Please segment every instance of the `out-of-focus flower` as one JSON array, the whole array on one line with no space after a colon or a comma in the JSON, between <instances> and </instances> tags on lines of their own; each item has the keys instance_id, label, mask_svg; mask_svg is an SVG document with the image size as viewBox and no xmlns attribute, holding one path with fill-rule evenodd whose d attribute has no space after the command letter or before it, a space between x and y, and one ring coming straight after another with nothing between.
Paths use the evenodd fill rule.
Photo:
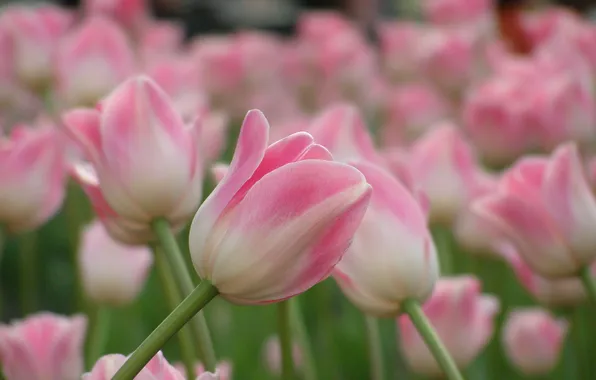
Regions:
<instances>
[{"instance_id":1,"label":"out-of-focus flower","mask_svg":"<svg viewBox=\"0 0 596 380\"><path fill-rule=\"evenodd\" d=\"M379 33L382 63L385 71L389 78L394 82L405 82L417 79L420 75L419 58L420 42L424 37L427 29L422 25L411 22L393 22L380 25Z\"/></svg>"},{"instance_id":2,"label":"out-of-focus flower","mask_svg":"<svg viewBox=\"0 0 596 380\"><path fill-rule=\"evenodd\" d=\"M96 15L98 14L110 17L119 23L125 28L133 33L143 28L148 21L149 17L149 7L146 0L84 0L83 7L86 13L90 15Z\"/></svg>"},{"instance_id":3,"label":"out-of-focus flower","mask_svg":"<svg viewBox=\"0 0 596 380\"><path fill-rule=\"evenodd\" d=\"M126 36L118 25L107 19L99 17L95 17L85 21L61 42L56 55L56 78L59 95L66 106L94 106L102 98L133 73L134 69L133 53Z\"/></svg>"},{"instance_id":4,"label":"out-of-focus flower","mask_svg":"<svg viewBox=\"0 0 596 380\"><path fill-rule=\"evenodd\" d=\"M516 309L510 313L504 325L502 338L507 356L512 363L525 375L546 375L556 366L568 325L564 319L556 319L546 311L539 308Z\"/></svg>"},{"instance_id":5,"label":"out-of-focus flower","mask_svg":"<svg viewBox=\"0 0 596 380\"><path fill-rule=\"evenodd\" d=\"M8 138L0 138L0 222L12 232L19 232L34 229L46 221L57 212L63 200L65 192L66 166L64 151L65 146L63 136L51 126L40 125L36 128L21 126L14 129Z\"/></svg>"},{"instance_id":6,"label":"out-of-focus flower","mask_svg":"<svg viewBox=\"0 0 596 380\"><path fill-rule=\"evenodd\" d=\"M167 59L175 56L183 50L184 32L183 25L172 21L154 20L145 25L141 31L138 39L138 43L137 47L139 56L143 63L147 64L157 62L165 57Z\"/></svg>"},{"instance_id":7,"label":"out-of-focus flower","mask_svg":"<svg viewBox=\"0 0 596 380\"><path fill-rule=\"evenodd\" d=\"M63 118L65 125L91 162L95 172L87 171L84 176L78 176L100 216L117 215L120 227L130 232L150 231L150 223L157 218L166 218L175 229L183 226L195 211L201 199L203 170L198 140L200 125L186 126L165 93L148 77L140 76L128 80L115 89L103 102L100 110L80 109L67 112Z\"/></svg>"},{"instance_id":8,"label":"out-of-focus flower","mask_svg":"<svg viewBox=\"0 0 596 380\"><path fill-rule=\"evenodd\" d=\"M261 112L254 110L248 113L242 126L233 160L226 174L195 215L190 233L190 249L194 265L201 278L211 281L223 297L235 303L258 304L280 301L301 293L327 277L347 249L368 205L371 189L362 174L350 166L332 161L331 154L323 147L314 143L312 136L306 133L294 134L267 147L269 126L267 121Z\"/></svg>"},{"instance_id":9,"label":"out-of-focus flower","mask_svg":"<svg viewBox=\"0 0 596 380\"><path fill-rule=\"evenodd\" d=\"M541 275L549 278L566 277L577 275L582 267L591 263L596 253L596 237L593 232L593 226L596 221L596 201L587 182L576 148L573 144L566 144L559 147L550 158L524 158L503 175L497 191L479 200L472 206L475 212L490 223L518 248L520 254L532 269Z\"/></svg>"},{"instance_id":10,"label":"out-of-focus flower","mask_svg":"<svg viewBox=\"0 0 596 380\"><path fill-rule=\"evenodd\" d=\"M458 367L462 369L468 366L476 357L489 341L494 331L494 319L499 310L499 303L497 298L489 295L482 295L480 281L471 275L449 278L442 278L438 280L431 298L423 306L423 310ZM402 351L410 367L417 373L429 376L440 376L443 372L407 315L402 315L399 319L400 334Z\"/></svg>"},{"instance_id":11,"label":"out-of-focus flower","mask_svg":"<svg viewBox=\"0 0 596 380\"><path fill-rule=\"evenodd\" d=\"M492 9L492 2L489 0L475 0L471 1L461 0L425 0L423 3L423 8L428 19L432 22L438 25L456 25L461 24L474 23L488 15Z\"/></svg>"},{"instance_id":12,"label":"out-of-focus flower","mask_svg":"<svg viewBox=\"0 0 596 380\"><path fill-rule=\"evenodd\" d=\"M85 336L87 321L85 317L80 315L71 317L66 317L48 313L39 313L20 321L16 321L9 325L0 325L0 361L7 380L79 380L83 371L83 344Z\"/></svg>"},{"instance_id":13,"label":"out-of-focus flower","mask_svg":"<svg viewBox=\"0 0 596 380\"><path fill-rule=\"evenodd\" d=\"M135 377L135 380L185 380L185 377L174 366L170 365L166 359L160 351L155 355ZM110 380L123 365L127 359L124 355L116 354L110 354L102 357L96 362L91 371L82 376L82 380ZM216 376L215 380L219 380Z\"/></svg>"},{"instance_id":14,"label":"out-of-focus flower","mask_svg":"<svg viewBox=\"0 0 596 380\"><path fill-rule=\"evenodd\" d=\"M115 306L121 306L132 302L142 289L153 261L152 255L149 249L143 246L126 246L116 242L107 232L100 222L96 221L85 228L82 234L82 241L79 254L79 267L82 273L82 284L86 294L92 301L100 305Z\"/></svg>"},{"instance_id":15,"label":"out-of-focus flower","mask_svg":"<svg viewBox=\"0 0 596 380\"><path fill-rule=\"evenodd\" d=\"M279 338L276 336L272 336L266 340L263 351L263 357L268 370L272 373L278 375L281 373L281 366L282 356ZM294 367L300 372L302 365L302 352L298 343L294 342L292 346L292 358L294 363Z\"/></svg>"},{"instance_id":16,"label":"out-of-focus flower","mask_svg":"<svg viewBox=\"0 0 596 380\"><path fill-rule=\"evenodd\" d=\"M361 162L352 164L362 172L373 189L370 205L349 249L334 271L334 277L348 299L367 314L386 317L398 315L403 300L414 299L423 302L431 293L435 282L439 275L437 253L428 229L425 214L415 199L391 174L372 164Z\"/></svg>"},{"instance_id":17,"label":"out-of-focus flower","mask_svg":"<svg viewBox=\"0 0 596 380\"><path fill-rule=\"evenodd\" d=\"M202 363L198 363L195 367L195 372L196 376L198 376L197 380L231 380L232 372L232 367L231 363L225 361L221 361L216 366L216 370L215 374L206 371ZM183 363L176 363L174 365L180 373L185 373L185 369Z\"/></svg>"}]
</instances>

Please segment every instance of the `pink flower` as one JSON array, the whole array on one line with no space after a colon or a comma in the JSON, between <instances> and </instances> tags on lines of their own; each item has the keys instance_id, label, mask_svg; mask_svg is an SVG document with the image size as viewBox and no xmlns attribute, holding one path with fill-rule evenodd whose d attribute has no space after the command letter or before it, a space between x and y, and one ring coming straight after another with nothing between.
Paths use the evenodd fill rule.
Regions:
<instances>
[{"instance_id":1,"label":"pink flower","mask_svg":"<svg viewBox=\"0 0 596 380\"><path fill-rule=\"evenodd\" d=\"M278 375L281 373L281 363L282 359L281 354L281 349L279 339L277 336L272 336L266 340L263 352L264 359L268 370L272 373ZM300 371L302 364L302 352L300 347L297 343L293 343L292 348L292 356L295 368Z\"/></svg>"},{"instance_id":2,"label":"pink flower","mask_svg":"<svg viewBox=\"0 0 596 380\"><path fill-rule=\"evenodd\" d=\"M143 27L138 38L138 48L140 57L144 63L152 63L160 60L164 57L169 58L174 57L182 51L185 31L182 24L172 21L152 20Z\"/></svg>"},{"instance_id":3,"label":"pink flower","mask_svg":"<svg viewBox=\"0 0 596 380\"><path fill-rule=\"evenodd\" d=\"M133 73L134 67L133 53L126 36L119 26L111 21L100 17L89 18L62 41L57 52L56 61L56 76L59 94L67 106L93 106L102 98Z\"/></svg>"},{"instance_id":4,"label":"pink flower","mask_svg":"<svg viewBox=\"0 0 596 380\"><path fill-rule=\"evenodd\" d=\"M267 147L269 124L261 112L254 110L248 113L242 126L233 160L225 176L200 208L193 221L190 233L190 249L194 265L201 278L211 281L223 297L233 302L243 304L258 304L281 301L304 291L326 278L347 249L368 205L371 189L362 174L350 166L332 161L330 153L323 147L314 143L312 137L306 133L295 133Z\"/></svg>"},{"instance_id":5,"label":"pink flower","mask_svg":"<svg viewBox=\"0 0 596 380\"><path fill-rule=\"evenodd\" d=\"M0 360L6 378L10 380L78 380L83 370L83 344L85 336L87 322L84 316L65 317L48 313L39 313L21 321L16 321L9 325L0 325Z\"/></svg>"},{"instance_id":6,"label":"pink flower","mask_svg":"<svg viewBox=\"0 0 596 380\"><path fill-rule=\"evenodd\" d=\"M195 211L201 199L202 185L202 164L198 142L199 128L197 124L190 127L185 126L180 115L175 112L173 105L164 92L149 78L141 76L126 81L113 91L103 102L100 110L80 109L67 112L63 118L68 130L92 163L95 173L88 171L84 177L78 178L85 180L84 186L96 209L102 209L100 217L117 214L123 223L127 224L127 230L147 231L155 218L166 218L174 228L182 227Z\"/></svg>"},{"instance_id":7,"label":"pink flower","mask_svg":"<svg viewBox=\"0 0 596 380\"><path fill-rule=\"evenodd\" d=\"M532 269L541 275L550 278L575 276L583 266L592 262L596 253L596 236L593 232L593 226L596 221L596 201L587 182L576 148L573 144L566 144L559 147L549 159L536 157L523 159L505 173L500 183L499 190L479 200L472 206L476 212L492 224L518 248L520 254Z\"/></svg>"},{"instance_id":8,"label":"pink flower","mask_svg":"<svg viewBox=\"0 0 596 380\"><path fill-rule=\"evenodd\" d=\"M13 130L9 138L0 138L0 222L12 232L19 232L34 229L44 223L57 212L61 205L65 194L66 165L64 153L65 141L58 131L49 126L40 126L36 129L23 126L19 126Z\"/></svg>"},{"instance_id":9,"label":"pink flower","mask_svg":"<svg viewBox=\"0 0 596 380\"><path fill-rule=\"evenodd\" d=\"M335 269L334 277L348 299L367 314L385 317L394 316L399 313L401 303L407 299L425 300L431 293L439 274L439 270L436 250L428 229L425 214L413 196L395 179L388 172L371 164L360 162L352 165L362 172L373 189L371 201L363 220L354 237L353 243Z\"/></svg>"},{"instance_id":10,"label":"pink flower","mask_svg":"<svg viewBox=\"0 0 596 380\"><path fill-rule=\"evenodd\" d=\"M568 325L564 319L556 319L546 311L538 308L516 309L510 313L504 325L503 336L503 342L507 356L512 363L525 375L546 375L556 366L566 333Z\"/></svg>"},{"instance_id":11,"label":"pink flower","mask_svg":"<svg viewBox=\"0 0 596 380\"><path fill-rule=\"evenodd\" d=\"M223 361L217 364L215 373L207 372L206 371L202 363L198 363L195 367L195 373L198 377L197 376L197 380L231 380L232 372L232 366L229 362ZM185 369L183 363L176 363L174 365L180 373L185 373Z\"/></svg>"},{"instance_id":12,"label":"pink flower","mask_svg":"<svg viewBox=\"0 0 596 380\"><path fill-rule=\"evenodd\" d=\"M425 0L422 5L426 16L433 24L448 26L466 24L473 24L483 20L491 16L492 6L492 1L488 0L475 0L471 1L461 0Z\"/></svg>"},{"instance_id":13,"label":"pink flower","mask_svg":"<svg viewBox=\"0 0 596 380\"><path fill-rule=\"evenodd\" d=\"M380 45L383 64L385 70L390 79L394 82L409 81L416 78L420 75L419 58L421 41L427 32L427 30L423 25L412 22L399 22L395 22L382 24L379 30Z\"/></svg>"},{"instance_id":14,"label":"pink flower","mask_svg":"<svg viewBox=\"0 0 596 380\"><path fill-rule=\"evenodd\" d=\"M115 20L128 30L133 32L137 31L145 25L149 18L149 7L146 0L84 0L83 6L86 13L92 15L105 15Z\"/></svg>"},{"instance_id":15,"label":"pink flower","mask_svg":"<svg viewBox=\"0 0 596 380\"><path fill-rule=\"evenodd\" d=\"M166 359L160 351L152 358L134 379L137 380L185 380L185 377L174 366L170 365ZM104 356L98 360L90 372L83 375L82 380L110 380L122 366L127 359L124 355L116 354L113 354ZM214 380L220 380L216 378Z\"/></svg>"},{"instance_id":16,"label":"pink flower","mask_svg":"<svg viewBox=\"0 0 596 380\"><path fill-rule=\"evenodd\" d=\"M116 306L121 306L132 302L142 289L153 261L153 257L149 249L144 246L126 246L113 240L99 221L95 221L84 229L82 236L82 241L79 254L79 267L82 273L82 284L86 294L92 301L101 305Z\"/></svg>"},{"instance_id":17,"label":"pink flower","mask_svg":"<svg viewBox=\"0 0 596 380\"><path fill-rule=\"evenodd\" d=\"M436 284L435 289L431 297L423 306L423 310L458 367L462 369L469 365L486 345L492 336L494 328L494 318L499 310L499 303L496 297L481 294L481 285L479 280L471 276L460 276L451 278L441 278ZM418 333L407 315L402 315L399 319L400 336L402 351L408 363L414 372L428 376L440 376L442 371Z\"/></svg>"}]
</instances>

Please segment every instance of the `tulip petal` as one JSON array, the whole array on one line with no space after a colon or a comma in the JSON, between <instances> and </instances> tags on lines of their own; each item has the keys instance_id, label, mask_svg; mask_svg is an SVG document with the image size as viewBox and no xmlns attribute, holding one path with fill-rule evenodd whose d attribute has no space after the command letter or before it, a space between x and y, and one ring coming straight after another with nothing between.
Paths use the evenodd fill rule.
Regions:
<instances>
[{"instance_id":1,"label":"tulip petal","mask_svg":"<svg viewBox=\"0 0 596 380\"><path fill-rule=\"evenodd\" d=\"M89 159L96 164L100 162L101 150L102 145L100 131L100 113L92 109L76 109L66 113L62 116L62 120L65 126L67 131L77 142L84 150Z\"/></svg>"}]
</instances>

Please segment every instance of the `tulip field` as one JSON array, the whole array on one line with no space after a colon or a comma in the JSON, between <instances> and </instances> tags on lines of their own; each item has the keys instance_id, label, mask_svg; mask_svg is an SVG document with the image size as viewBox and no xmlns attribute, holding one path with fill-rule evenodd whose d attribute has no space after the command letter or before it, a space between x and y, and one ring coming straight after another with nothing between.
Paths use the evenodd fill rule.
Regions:
<instances>
[{"instance_id":1,"label":"tulip field","mask_svg":"<svg viewBox=\"0 0 596 380\"><path fill-rule=\"evenodd\" d=\"M47 3L15 3L0 7L0 380L432 380L596 380L596 24L576 11L544 2L526 7L487 0L424 0L415 3L417 19L378 17L367 11L375 2L358 1L360 15L330 11L302 11L290 36L256 29L187 37L184 24L157 18L146 0L84 0L78 9Z\"/></svg>"}]
</instances>

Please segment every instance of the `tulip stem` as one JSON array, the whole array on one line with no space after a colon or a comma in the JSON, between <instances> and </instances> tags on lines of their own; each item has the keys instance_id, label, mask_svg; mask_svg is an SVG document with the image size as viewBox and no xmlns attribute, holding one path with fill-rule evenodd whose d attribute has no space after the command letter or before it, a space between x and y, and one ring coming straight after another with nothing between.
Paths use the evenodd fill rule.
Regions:
<instances>
[{"instance_id":1,"label":"tulip stem","mask_svg":"<svg viewBox=\"0 0 596 380\"><path fill-rule=\"evenodd\" d=\"M378 322L376 318L365 314L366 329L370 362L371 380L382 380L385 378L384 369L384 365L382 345Z\"/></svg>"},{"instance_id":2,"label":"tulip stem","mask_svg":"<svg viewBox=\"0 0 596 380\"><path fill-rule=\"evenodd\" d=\"M305 323L302 314L298 298L295 297L290 300L289 299L290 307L291 320L294 331L294 335L301 349L303 361L302 370L304 376L304 380L317 380L316 368L313 353Z\"/></svg>"},{"instance_id":3,"label":"tulip stem","mask_svg":"<svg viewBox=\"0 0 596 380\"><path fill-rule=\"evenodd\" d=\"M101 306L97 306L92 328L89 334L89 343L87 355L87 360L88 368L92 368L94 363L99 359L104 352L108 340L111 321L111 311L109 308Z\"/></svg>"},{"instance_id":4,"label":"tulip stem","mask_svg":"<svg viewBox=\"0 0 596 380\"><path fill-rule=\"evenodd\" d=\"M176 308L173 312L169 314L163 322L145 339L113 377L112 380L133 380L135 377L151 359L165 344L171 337L175 334L215 297L218 293L217 289L208 281L203 280Z\"/></svg>"},{"instance_id":5,"label":"tulip stem","mask_svg":"<svg viewBox=\"0 0 596 380\"><path fill-rule=\"evenodd\" d=\"M282 361L282 367L281 380L289 380L293 379L294 374L292 342L290 307L289 301L283 301L278 304L278 333L280 342Z\"/></svg>"},{"instance_id":6,"label":"tulip stem","mask_svg":"<svg viewBox=\"0 0 596 380\"><path fill-rule=\"evenodd\" d=\"M188 295L193 291L194 285L186 264L184 257L172 232L168 221L164 219L157 219L152 224L153 230L157 236L163 252L167 258L174 277L177 282L177 286L183 295ZM198 345L198 352L207 371L215 372L217 362L213 346L209 329L205 317L201 311L191 322L191 328L196 338L194 338Z\"/></svg>"},{"instance_id":7,"label":"tulip stem","mask_svg":"<svg viewBox=\"0 0 596 380\"><path fill-rule=\"evenodd\" d=\"M591 274L590 266L586 266L581 269L580 276L587 294L592 303L596 304L596 285L593 280Z\"/></svg>"},{"instance_id":8,"label":"tulip stem","mask_svg":"<svg viewBox=\"0 0 596 380\"><path fill-rule=\"evenodd\" d=\"M20 235L18 240L20 265L20 286L21 306L23 315L27 315L35 311L37 301L36 299L38 287L38 259L36 249L36 236L35 232L31 232Z\"/></svg>"},{"instance_id":9,"label":"tulip stem","mask_svg":"<svg viewBox=\"0 0 596 380\"><path fill-rule=\"evenodd\" d=\"M153 244L152 248L154 255L158 274L160 278L162 289L170 310L174 310L183 299L176 285L175 280L168 262L163 254ZM195 352L195 348L191 336L190 326L185 326L177 335L179 342L180 350L182 359L188 379L195 378L194 362L196 357Z\"/></svg>"},{"instance_id":10,"label":"tulip stem","mask_svg":"<svg viewBox=\"0 0 596 380\"><path fill-rule=\"evenodd\" d=\"M435 331L430 322L425 315L419 303L414 300L407 300L402 303L402 308L405 313L407 313L419 333L441 368L445 374L447 379L452 380L462 380L464 379L451 356Z\"/></svg>"}]
</instances>

